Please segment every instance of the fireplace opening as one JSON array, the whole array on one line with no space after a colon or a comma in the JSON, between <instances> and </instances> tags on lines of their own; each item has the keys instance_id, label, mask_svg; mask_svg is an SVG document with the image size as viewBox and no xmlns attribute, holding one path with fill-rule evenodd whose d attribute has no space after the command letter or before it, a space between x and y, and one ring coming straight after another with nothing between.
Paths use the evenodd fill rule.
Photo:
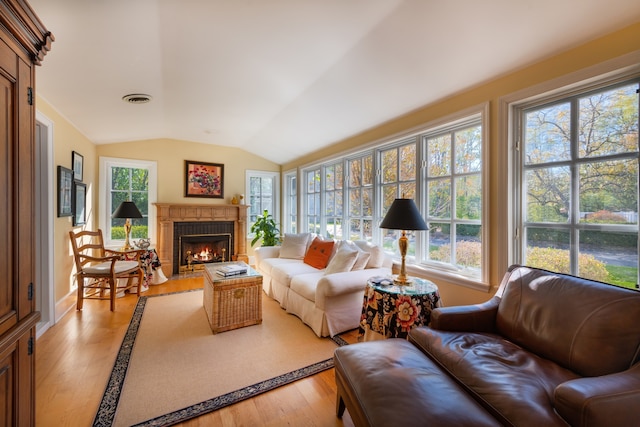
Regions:
<instances>
[{"instance_id":1,"label":"fireplace opening","mask_svg":"<svg viewBox=\"0 0 640 427\"><path fill-rule=\"evenodd\" d=\"M180 236L180 241L179 272L190 271L203 269L205 264L229 261L231 244L231 233L223 233L221 234L208 234L186 235Z\"/></svg>"}]
</instances>

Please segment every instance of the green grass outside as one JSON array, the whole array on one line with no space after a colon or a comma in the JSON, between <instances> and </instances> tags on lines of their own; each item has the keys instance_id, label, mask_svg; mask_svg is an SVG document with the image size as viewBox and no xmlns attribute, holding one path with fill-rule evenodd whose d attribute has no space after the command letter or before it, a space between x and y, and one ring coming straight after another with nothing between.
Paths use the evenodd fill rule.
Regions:
<instances>
[{"instance_id":1,"label":"green grass outside","mask_svg":"<svg viewBox=\"0 0 640 427\"><path fill-rule=\"evenodd\" d=\"M637 268L631 267L627 267L607 265L606 268L609 274L609 282L616 285L623 287L632 289L636 289L636 284L638 271Z\"/></svg>"}]
</instances>

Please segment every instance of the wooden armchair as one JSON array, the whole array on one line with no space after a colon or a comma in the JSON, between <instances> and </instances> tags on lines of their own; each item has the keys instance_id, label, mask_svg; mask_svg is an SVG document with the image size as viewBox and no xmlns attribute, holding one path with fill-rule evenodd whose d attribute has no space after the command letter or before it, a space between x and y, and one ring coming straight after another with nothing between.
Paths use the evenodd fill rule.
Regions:
<instances>
[{"instance_id":1,"label":"wooden armchair","mask_svg":"<svg viewBox=\"0 0 640 427\"><path fill-rule=\"evenodd\" d=\"M77 273L78 294L77 299L77 311L82 309L84 299L110 299L111 303L110 310L115 312L115 302L118 293L137 286L137 293L139 297L143 281L144 273L140 263L140 254L145 251L133 251L121 252L105 249L102 230L92 231L69 232ZM126 285L119 286L119 279L127 279ZM132 280L137 277L137 284Z\"/></svg>"}]
</instances>

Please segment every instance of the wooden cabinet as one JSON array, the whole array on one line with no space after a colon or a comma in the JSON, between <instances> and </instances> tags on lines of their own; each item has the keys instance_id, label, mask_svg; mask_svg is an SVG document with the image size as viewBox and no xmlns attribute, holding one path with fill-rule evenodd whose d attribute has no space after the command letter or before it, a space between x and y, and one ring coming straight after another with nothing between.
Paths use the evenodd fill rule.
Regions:
<instances>
[{"instance_id":1,"label":"wooden cabinet","mask_svg":"<svg viewBox=\"0 0 640 427\"><path fill-rule=\"evenodd\" d=\"M3 0L0 5L0 135L0 426L26 426L35 425L34 403L35 363L35 326L41 315L35 311L34 283L35 229L34 135L35 129L35 65L39 65L48 50L53 39L24 0Z\"/></svg>"}]
</instances>

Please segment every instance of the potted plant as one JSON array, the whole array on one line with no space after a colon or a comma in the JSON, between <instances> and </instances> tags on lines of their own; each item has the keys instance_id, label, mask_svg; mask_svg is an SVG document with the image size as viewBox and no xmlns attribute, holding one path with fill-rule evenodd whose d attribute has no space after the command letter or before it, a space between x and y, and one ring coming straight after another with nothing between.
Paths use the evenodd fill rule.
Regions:
<instances>
[{"instance_id":1,"label":"potted plant","mask_svg":"<svg viewBox=\"0 0 640 427\"><path fill-rule=\"evenodd\" d=\"M262 246L275 246L280 243L279 230L273 218L265 208L263 215L259 215L251 228L251 232L256 234L252 241L251 244L253 247L258 240L262 239Z\"/></svg>"}]
</instances>

